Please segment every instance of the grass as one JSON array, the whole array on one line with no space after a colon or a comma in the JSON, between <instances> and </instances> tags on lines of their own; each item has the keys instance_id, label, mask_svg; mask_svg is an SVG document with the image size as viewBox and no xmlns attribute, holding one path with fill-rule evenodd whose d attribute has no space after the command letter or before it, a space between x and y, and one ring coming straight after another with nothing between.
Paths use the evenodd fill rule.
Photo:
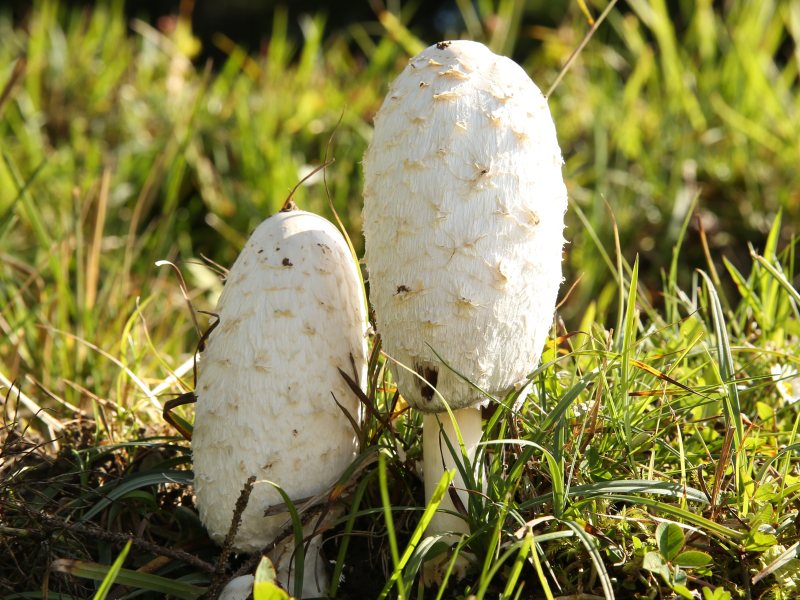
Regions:
<instances>
[{"instance_id":1,"label":"grass","mask_svg":"<svg viewBox=\"0 0 800 600\"><path fill-rule=\"evenodd\" d=\"M800 137L800 1L729 2L723 12L708 2L631 1L613 10L551 95L570 194L565 294L553 334L522 410L513 411L514 398L499 399L485 415L486 495L472 495L465 516L472 532L456 548L471 560L468 576L424 591L417 581L423 559L441 552L441 543L421 535L427 516L417 475L421 419L404 408L377 352L371 364L368 400L376 409L362 428L366 451L341 483L344 516L330 532L325 550L335 559L333 597L515 598L584 595L603 597L793 598L800 583L798 555L798 387L800 323L795 234L800 211L797 141ZM331 152L337 162L326 170L332 201L360 252L360 159L388 81L420 45L408 11L380 13L373 22L327 32L323 15L304 17L302 42L286 38L287 13L278 11L265 53L250 56L225 37L212 40L229 58L212 69L190 62L198 47L185 20L175 19L169 32L124 19L119 1L80 11L42 0L23 26L0 14L0 341L0 390L4 411L0 473L0 596L30 598L84 598L110 590L109 570L118 569L110 595L193 598L205 593L218 571L228 575L248 565L246 556L221 561L193 511L189 447L160 417L163 402L192 389L191 359L208 318L188 309L212 310L221 286L217 265L229 266L254 225L278 208L298 179ZM606 4L565 2L551 27L538 26L523 2L458 2L466 32L515 57L545 90ZM300 206L332 217L318 177L297 191ZM177 412L191 423L191 406Z\"/></svg>"}]
</instances>

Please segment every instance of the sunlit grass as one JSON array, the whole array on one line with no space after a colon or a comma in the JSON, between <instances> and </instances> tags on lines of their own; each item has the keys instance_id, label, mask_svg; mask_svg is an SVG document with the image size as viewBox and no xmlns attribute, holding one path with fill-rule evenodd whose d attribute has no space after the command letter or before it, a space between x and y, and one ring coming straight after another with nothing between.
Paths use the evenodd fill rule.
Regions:
<instances>
[{"instance_id":1,"label":"sunlit grass","mask_svg":"<svg viewBox=\"0 0 800 600\"><path fill-rule=\"evenodd\" d=\"M464 516L472 532L447 556L440 540L422 535L427 517L417 470L421 421L399 398L378 351L372 357L361 456L335 493L346 509L325 543L334 574L330 595L342 598L391 597L556 597L579 593L610 597L702 594L704 598L793 598L800 580L797 551L800 321L795 237L799 213L800 1L733 2L716 12L710 1L667 3L636 0L612 11L549 98L563 150L570 201L565 291L578 282L560 310L540 366L533 370L526 400L497 398L485 415L486 494L472 494ZM75 12L55 2L39 2L25 28L0 15L0 398L5 399L0 489L0 596L84 598L98 591L131 534L136 538L118 574L117 584L192 597L250 563L243 557L224 562L198 522L191 498L189 448L160 417L163 402L193 388L191 360L208 317L190 312L176 270L155 262L169 259L185 278L188 299L197 311L211 311L222 286L218 265L228 267L256 224L278 209L296 182L331 152L336 161L325 171L332 201L360 254L361 158L386 87L411 53L427 44L408 26L410 13L380 13L373 22L329 32L323 16L303 17L301 41L286 37L288 13L277 11L264 53L249 55L223 36L212 40L229 58L213 68L191 62L198 45L184 19L168 34L137 20L126 25L119 2ZM530 27L521 0L456 2L463 16L463 32L519 59L543 90L548 88L606 3L565 2L556 27ZM295 194L301 207L332 217L320 177L313 178ZM418 584L423 561L434 556L447 560L443 585L425 590ZM466 578L457 578L457 556L467 562ZM177 412L191 422L191 406Z\"/></svg>"}]
</instances>

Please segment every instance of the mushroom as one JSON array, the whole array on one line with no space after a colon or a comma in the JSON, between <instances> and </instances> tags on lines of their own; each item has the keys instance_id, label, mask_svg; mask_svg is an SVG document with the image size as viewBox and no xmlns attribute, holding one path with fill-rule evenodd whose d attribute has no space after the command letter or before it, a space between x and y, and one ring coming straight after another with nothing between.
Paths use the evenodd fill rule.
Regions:
<instances>
[{"instance_id":1,"label":"mushroom","mask_svg":"<svg viewBox=\"0 0 800 600\"><path fill-rule=\"evenodd\" d=\"M292 207L269 218L255 230L230 271L217 307L219 323L210 334L198 365L196 414L192 441L195 493L200 518L214 540L222 543L229 529L236 502L249 476L278 484L293 500L323 494L342 475L357 453L357 439L350 418L360 421L359 402L338 369L342 369L363 386L367 378L366 309L358 267L341 233L326 219ZM290 519L285 510L265 517L265 511L284 502L274 487L266 482L255 483L232 546L239 551L256 552L270 544ZM318 535L311 540L305 570L304 595L321 595L325 589L323 561L317 556L321 541ZM290 590L293 583L292 549L278 548L278 581Z\"/></svg>"},{"instance_id":2,"label":"mushroom","mask_svg":"<svg viewBox=\"0 0 800 600\"><path fill-rule=\"evenodd\" d=\"M230 580L223 589L219 595L218 600L247 600L252 597L255 578L251 573L243 576L236 577Z\"/></svg>"},{"instance_id":3,"label":"mushroom","mask_svg":"<svg viewBox=\"0 0 800 600\"><path fill-rule=\"evenodd\" d=\"M439 42L414 57L392 84L374 122L374 135L364 157L364 198L363 223L370 294L385 352L393 359L391 370L401 392L410 405L423 412L423 467L427 501L444 471L457 463L440 435L447 436L461 461L455 427L460 431L467 456L473 462L482 432L480 406L488 402L485 393L498 397L525 383L538 362L552 319L561 276L564 217L568 199L561 171L563 161L546 99L520 66L473 41ZM467 532L464 521L456 515L438 513L429 527L429 532ZM468 498L459 472L453 482L465 507ZM440 508L456 510L447 495ZM442 414L446 403L455 418Z\"/></svg>"}]
</instances>

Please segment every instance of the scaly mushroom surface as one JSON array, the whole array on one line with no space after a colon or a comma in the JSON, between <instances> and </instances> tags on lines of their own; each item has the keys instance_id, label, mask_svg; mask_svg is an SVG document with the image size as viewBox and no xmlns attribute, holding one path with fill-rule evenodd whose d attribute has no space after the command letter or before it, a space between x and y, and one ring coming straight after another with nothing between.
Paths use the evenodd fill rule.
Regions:
<instances>
[{"instance_id":1,"label":"scaly mushroom surface","mask_svg":"<svg viewBox=\"0 0 800 600\"><path fill-rule=\"evenodd\" d=\"M551 323L562 274L563 220L568 198L561 171L563 161L547 100L520 66L473 41L452 41L435 44L413 58L392 84L375 119L374 135L364 157L364 198L363 225L371 300L386 353L397 363L390 368L401 392L411 406L426 413L424 444L427 497L445 468L455 464L440 436L438 417L455 447L454 425L458 426L471 460L481 436L481 419L476 407L487 400L475 387L497 397L526 382L526 376L536 367ZM437 515L432 531L465 530L461 519ZM445 401L454 412L455 424L443 413ZM457 474L454 486L464 487L463 479ZM454 509L447 496L441 507Z\"/></svg>"},{"instance_id":2,"label":"scaly mushroom surface","mask_svg":"<svg viewBox=\"0 0 800 600\"><path fill-rule=\"evenodd\" d=\"M300 210L290 210L271 216L256 229L232 267L218 305L219 324L210 335L198 365L196 416L192 442L196 495L200 518L214 540L221 543L228 531L235 503L245 482L252 475L257 478L233 545L238 551L255 552L267 546L288 522L288 512L265 516L265 510L282 503L279 493L264 479L278 484L294 501L323 493L338 479L354 458L357 450L354 428L336 401L359 423L360 403L337 369L342 369L363 386L367 375L366 310L357 266L341 233L323 217ZM311 578L321 561L311 551L305 573ZM283 574L282 584L289 585L288 574ZM319 548L319 538L311 546Z\"/></svg>"}]
</instances>

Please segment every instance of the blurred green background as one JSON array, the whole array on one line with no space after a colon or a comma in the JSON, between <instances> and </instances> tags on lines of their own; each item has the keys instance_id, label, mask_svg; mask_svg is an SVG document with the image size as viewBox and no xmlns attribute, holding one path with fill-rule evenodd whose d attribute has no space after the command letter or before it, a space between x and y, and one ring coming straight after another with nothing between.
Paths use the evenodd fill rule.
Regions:
<instances>
[{"instance_id":1,"label":"blurred green background","mask_svg":"<svg viewBox=\"0 0 800 600\"><path fill-rule=\"evenodd\" d=\"M360 253L361 158L371 135L371 121L390 82L415 52L441 38L473 37L518 60L543 91L548 90L607 4L603 1L458 0L438 3L290 3L191 3L62 3L44 0L0 7L0 330L0 358L12 373L55 364L63 378L87 376L86 352L74 353L70 334L106 348L118 342L135 314L146 315L160 356L177 357L191 351L197 339L171 271L153 266L158 259L173 259L183 270L196 307L211 310L220 282L200 256L229 267L252 228L279 208L296 182L329 153L337 161L327 169L327 184L334 204ZM734 265L749 264L747 241L761 245L775 214L784 210L784 242L795 229L800 210L799 1L630 0L615 5L549 97L563 153L570 198L563 293L578 282L559 313L572 329L588 310L602 319L614 317L616 285L610 264L615 260L614 222L618 225L622 259L630 264L639 253L643 287L656 307L663 302L661 280L685 220L690 224L678 263L680 284L689 286L694 268L707 266L699 240L702 227L715 263L727 256ZM331 217L322 180L316 176L298 190L299 206ZM43 340L42 326L71 333ZM154 360L138 347L130 361ZM138 314L137 297L151 307Z\"/></svg>"}]
</instances>

